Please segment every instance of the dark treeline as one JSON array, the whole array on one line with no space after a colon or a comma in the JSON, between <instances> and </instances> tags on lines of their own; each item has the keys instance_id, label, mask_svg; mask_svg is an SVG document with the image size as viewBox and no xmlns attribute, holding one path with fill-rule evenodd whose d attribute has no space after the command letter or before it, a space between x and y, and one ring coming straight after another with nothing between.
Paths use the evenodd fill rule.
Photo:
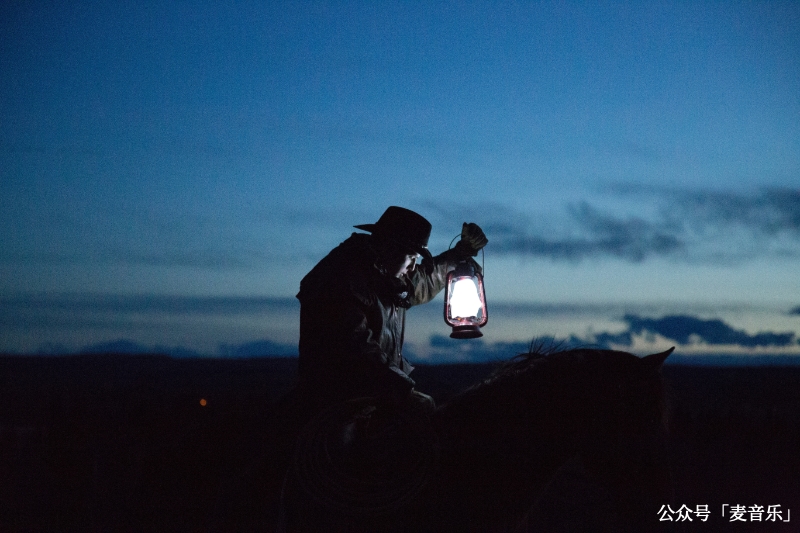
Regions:
<instances>
[{"instance_id":1,"label":"dark treeline","mask_svg":"<svg viewBox=\"0 0 800 533\"><path fill-rule=\"evenodd\" d=\"M0 357L0 531L269 531L277 512L275 499L281 476L272 463L278 401L294 384L297 359L272 358L229 360L174 359L158 356L95 355L60 357ZM671 507L708 505L711 515L706 523L674 524L677 531L726 531L733 525L722 515L722 505L777 505L796 514L790 523L738 522L737 531L790 531L800 520L800 374L800 367L704 368L671 365L663 368L669 399L669 445L675 492ZM414 373L419 389L430 393L440 402L487 375L493 368L489 365L419 365ZM653 509L654 525L658 520L657 509Z\"/></svg>"}]
</instances>

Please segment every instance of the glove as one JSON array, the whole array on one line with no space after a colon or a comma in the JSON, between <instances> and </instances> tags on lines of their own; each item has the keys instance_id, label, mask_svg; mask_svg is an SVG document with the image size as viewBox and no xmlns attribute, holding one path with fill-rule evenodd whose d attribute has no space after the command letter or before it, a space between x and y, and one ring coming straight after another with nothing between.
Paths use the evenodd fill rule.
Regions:
<instances>
[{"instance_id":1,"label":"glove","mask_svg":"<svg viewBox=\"0 0 800 533\"><path fill-rule=\"evenodd\" d=\"M428 395L412 389L407 401L410 408L415 411L430 415L436 408L434 399Z\"/></svg>"},{"instance_id":2,"label":"glove","mask_svg":"<svg viewBox=\"0 0 800 533\"><path fill-rule=\"evenodd\" d=\"M382 379L376 382L380 386L382 390L374 392L376 396L384 396L396 403L404 401L412 392L415 385L414 380L401 370L395 366L380 366L383 372Z\"/></svg>"},{"instance_id":3,"label":"glove","mask_svg":"<svg viewBox=\"0 0 800 533\"><path fill-rule=\"evenodd\" d=\"M488 242L488 240L481 228L477 224L464 222L462 226L461 240L456 244L455 248L463 257L475 257L478 253Z\"/></svg>"}]
</instances>

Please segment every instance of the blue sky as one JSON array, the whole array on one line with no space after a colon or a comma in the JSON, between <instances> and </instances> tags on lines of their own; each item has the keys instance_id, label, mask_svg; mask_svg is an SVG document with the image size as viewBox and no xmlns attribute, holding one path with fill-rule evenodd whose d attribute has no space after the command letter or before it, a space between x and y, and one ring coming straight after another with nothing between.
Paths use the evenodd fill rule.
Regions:
<instances>
[{"instance_id":1,"label":"blue sky","mask_svg":"<svg viewBox=\"0 0 800 533\"><path fill-rule=\"evenodd\" d=\"M800 53L800 6L796 2L542 3L490 2L97 2L6 2L0 10L0 240L1 350L32 351L44 345L74 348L125 338L149 346L182 346L205 353L266 339L284 345L296 342L296 305L292 300L303 274L359 224L373 222L389 204L415 209L433 222L432 250L444 250L465 220L479 223L486 232L486 296L496 308L485 331L487 343L516 342L535 336L577 337L589 341L634 329L643 321L678 315L713 321L750 336L666 336L645 329L630 348L641 351L676 342L685 351L800 351L800 314L791 312L800 304ZM412 312L408 345L420 358L435 357L436 335L447 334L438 302ZM792 342L758 348L739 341L763 332L793 332Z\"/></svg>"}]
</instances>

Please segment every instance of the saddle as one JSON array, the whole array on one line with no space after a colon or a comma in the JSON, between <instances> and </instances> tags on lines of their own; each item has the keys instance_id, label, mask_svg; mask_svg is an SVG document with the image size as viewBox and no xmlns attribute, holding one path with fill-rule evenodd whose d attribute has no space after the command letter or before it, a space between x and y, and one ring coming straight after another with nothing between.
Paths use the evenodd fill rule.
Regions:
<instances>
[{"instance_id":1,"label":"saddle","mask_svg":"<svg viewBox=\"0 0 800 533\"><path fill-rule=\"evenodd\" d=\"M422 489L438 463L439 449L438 440L427 416L415 410L382 402L374 398L360 398L335 405L323 411L306 425L299 435L292 465L294 481L306 496L328 509L349 514L378 515L395 512L409 503Z\"/></svg>"}]
</instances>

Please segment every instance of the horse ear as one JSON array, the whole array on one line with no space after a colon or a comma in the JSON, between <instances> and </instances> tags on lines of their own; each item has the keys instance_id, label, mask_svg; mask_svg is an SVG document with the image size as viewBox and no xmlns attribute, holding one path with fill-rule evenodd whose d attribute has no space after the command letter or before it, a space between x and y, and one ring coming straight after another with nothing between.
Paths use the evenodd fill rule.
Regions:
<instances>
[{"instance_id":1,"label":"horse ear","mask_svg":"<svg viewBox=\"0 0 800 533\"><path fill-rule=\"evenodd\" d=\"M646 365L654 369L660 368L663 363L670 354L674 351L675 347L673 347L663 352L649 355L642 358Z\"/></svg>"}]
</instances>

